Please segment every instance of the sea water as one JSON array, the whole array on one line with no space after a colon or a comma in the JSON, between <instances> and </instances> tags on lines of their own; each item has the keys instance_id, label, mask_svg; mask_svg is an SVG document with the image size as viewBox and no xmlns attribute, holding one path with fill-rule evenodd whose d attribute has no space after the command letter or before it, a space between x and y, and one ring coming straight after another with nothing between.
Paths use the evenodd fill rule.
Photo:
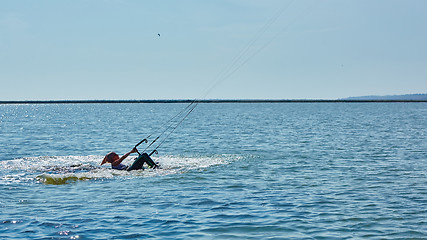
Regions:
<instances>
[{"instance_id":1,"label":"sea water","mask_svg":"<svg viewBox=\"0 0 427 240\"><path fill-rule=\"evenodd\" d=\"M168 120L184 108L186 104L169 103L165 104L44 104L0 105L0 239L427 239L427 103L218 103L200 104L164 143L153 157L163 168L129 172L114 170L99 164L106 153L114 151L121 155L131 150L133 146L149 134L162 128ZM129 157L124 163L130 164L133 158Z\"/></svg>"}]
</instances>

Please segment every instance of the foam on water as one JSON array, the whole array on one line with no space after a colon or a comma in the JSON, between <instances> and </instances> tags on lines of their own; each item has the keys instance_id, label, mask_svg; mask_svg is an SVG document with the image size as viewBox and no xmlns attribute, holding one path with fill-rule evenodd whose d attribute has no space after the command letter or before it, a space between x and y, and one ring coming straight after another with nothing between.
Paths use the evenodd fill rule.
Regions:
<instances>
[{"instance_id":1,"label":"foam on water","mask_svg":"<svg viewBox=\"0 0 427 240\"><path fill-rule=\"evenodd\" d=\"M17 159L0 162L1 173L0 183L4 184L11 183L29 183L34 181L46 184L52 184L56 185L67 184L79 181L112 179L118 177L149 177L173 174L178 174L189 171L207 168L218 165L227 164L230 162L242 158L234 155L198 156L165 156L155 157L154 160L160 164L161 169L151 169L128 171L113 170L108 166L103 167L99 166L100 160L104 156L89 155L91 156L53 156L31 157ZM124 163L129 164L134 160L128 159Z\"/></svg>"}]
</instances>

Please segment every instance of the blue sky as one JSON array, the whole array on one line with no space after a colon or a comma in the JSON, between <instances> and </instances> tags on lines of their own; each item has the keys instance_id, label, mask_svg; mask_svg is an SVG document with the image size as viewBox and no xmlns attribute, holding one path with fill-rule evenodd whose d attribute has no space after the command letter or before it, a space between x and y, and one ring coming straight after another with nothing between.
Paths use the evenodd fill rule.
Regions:
<instances>
[{"instance_id":1,"label":"blue sky","mask_svg":"<svg viewBox=\"0 0 427 240\"><path fill-rule=\"evenodd\" d=\"M163 99L191 99L195 98L222 99L333 99L351 96L427 93L427 0L286 0L223 0L209 1L187 0L140 1L134 0L92 0L59 1L5 0L0 2L0 100ZM237 56L243 56L235 65L231 64Z\"/></svg>"}]
</instances>

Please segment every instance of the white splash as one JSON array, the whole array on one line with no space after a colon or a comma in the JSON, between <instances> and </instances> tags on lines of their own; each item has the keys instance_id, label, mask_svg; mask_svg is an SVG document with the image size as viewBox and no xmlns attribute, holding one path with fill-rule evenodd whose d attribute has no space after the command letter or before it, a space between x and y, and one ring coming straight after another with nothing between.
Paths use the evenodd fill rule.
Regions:
<instances>
[{"instance_id":1,"label":"white splash","mask_svg":"<svg viewBox=\"0 0 427 240\"><path fill-rule=\"evenodd\" d=\"M29 183L34 181L46 184L66 184L80 181L113 179L117 177L151 177L175 174L181 174L189 171L208 168L214 166L227 164L233 161L241 159L241 156L231 155L199 156L165 156L153 157L154 161L160 164L160 169L152 169L129 171L112 170L109 166L100 166L99 164L104 156L89 155L91 156L53 156L31 157L24 158L5 161L0 161L0 183L4 184L17 183ZM123 163L131 165L133 160L129 159Z\"/></svg>"}]
</instances>

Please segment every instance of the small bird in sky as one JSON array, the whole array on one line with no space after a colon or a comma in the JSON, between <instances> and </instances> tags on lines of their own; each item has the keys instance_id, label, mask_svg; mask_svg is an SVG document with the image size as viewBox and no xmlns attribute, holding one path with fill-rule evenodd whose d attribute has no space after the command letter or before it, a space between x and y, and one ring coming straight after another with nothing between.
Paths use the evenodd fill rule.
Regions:
<instances>
[{"instance_id":1,"label":"small bird in sky","mask_svg":"<svg viewBox=\"0 0 427 240\"><path fill-rule=\"evenodd\" d=\"M160 37L161 36L160 33L156 34Z\"/></svg>"}]
</instances>

